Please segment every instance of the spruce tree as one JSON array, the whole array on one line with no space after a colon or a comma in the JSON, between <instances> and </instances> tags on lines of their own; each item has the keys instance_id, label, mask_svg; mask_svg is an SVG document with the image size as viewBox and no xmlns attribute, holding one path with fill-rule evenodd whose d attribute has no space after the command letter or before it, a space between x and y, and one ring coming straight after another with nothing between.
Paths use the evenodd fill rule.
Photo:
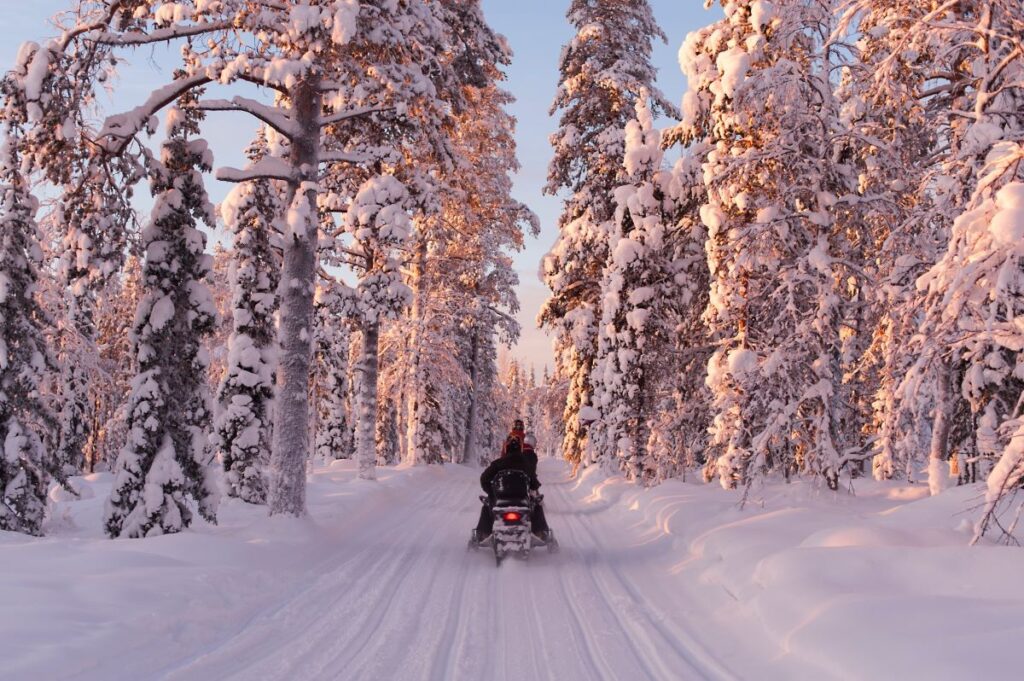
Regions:
<instances>
[{"instance_id":1,"label":"spruce tree","mask_svg":"<svg viewBox=\"0 0 1024 681\"><path fill-rule=\"evenodd\" d=\"M269 462L272 430L272 406L277 353L275 316L277 308L277 291L280 265L272 248L272 239L281 228L277 224L282 212L279 188L266 178L238 184L222 205L224 222L233 236L230 276L232 330L228 343L227 367L218 391L221 410L215 425L215 443L222 453L226 494L250 503L265 504L267 492L266 469ZM247 152L253 166L267 156L266 137L262 132Z\"/></svg>"},{"instance_id":2,"label":"spruce tree","mask_svg":"<svg viewBox=\"0 0 1024 681\"><path fill-rule=\"evenodd\" d=\"M849 235L854 232L847 201L854 202L855 170L836 151L838 108L827 76L831 58L825 47L833 18L829 3L794 0L776 3L730 2L724 20L689 36L680 55L691 87L684 100L684 141L707 144L704 169L707 198L699 213L708 230L707 251L712 280L706 318L718 347L708 366L708 384L713 394L713 469L725 487L747 485L769 471L802 471L821 476L834 490L849 453L855 449L857 434L845 429L848 403L843 377L841 330L847 298Z\"/></svg>"},{"instance_id":3,"label":"spruce tree","mask_svg":"<svg viewBox=\"0 0 1024 681\"><path fill-rule=\"evenodd\" d=\"M155 198L151 219L141 234L146 253L143 274L145 293L139 305L131 335L137 370L132 386L128 415L128 442L118 458L114 473L114 485L103 516L106 530L110 537L142 537L178 532L190 525L193 514L188 498L196 500L201 516L213 523L219 494L212 477L213 450L209 443L211 420L211 402L206 383L207 358L201 339L212 331L217 314L203 279L210 273L211 257L205 253L206 238L198 224L215 225L213 209L206 196L201 173L211 170L212 157L205 141L197 137L200 117L193 96L187 95L168 114L168 132L159 163L153 163L151 185Z\"/></svg>"},{"instance_id":4,"label":"spruce tree","mask_svg":"<svg viewBox=\"0 0 1024 681\"><path fill-rule=\"evenodd\" d=\"M314 380L314 395L317 405L315 433L316 455L324 462L352 457L352 425L350 401L350 339L349 320L344 317L337 286L323 283L318 290L315 333Z\"/></svg>"},{"instance_id":5,"label":"spruce tree","mask_svg":"<svg viewBox=\"0 0 1024 681\"><path fill-rule=\"evenodd\" d=\"M677 308L684 304L686 278L682 277L673 250L675 243L692 238L690 234L678 235L679 222L671 171L663 166L662 135L654 126L653 116L644 98L636 103L636 119L627 125L625 132L624 172L629 181L614 191L616 210L608 244L609 258L601 283L601 318L593 376L595 417L590 428L588 460L616 465L633 480L651 481L657 476L648 448L661 394L674 371L671 339L676 336Z\"/></svg>"},{"instance_id":6,"label":"spruce tree","mask_svg":"<svg viewBox=\"0 0 1024 681\"><path fill-rule=\"evenodd\" d=\"M44 331L48 321L36 297L42 255L35 215L39 205L22 173L18 150L20 139L18 122L9 117L6 122L0 152L0 448L0 529L40 536L46 511L48 487L54 463L47 449L57 424L40 397L40 386L45 374L53 365L45 342Z\"/></svg>"},{"instance_id":7,"label":"spruce tree","mask_svg":"<svg viewBox=\"0 0 1024 681\"><path fill-rule=\"evenodd\" d=\"M564 417L567 428L562 450L566 458L577 463L582 460L586 435L586 417L591 415L591 374L597 351L598 325L601 317L600 284L609 255L607 238L615 212L612 192L626 181L622 165L625 126L634 116L636 101L644 97L653 113L676 113L655 85L655 70L651 64L652 41L665 38L646 0L572 0L567 16L577 33L561 53L559 87L551 111L561 113L558 131L550 138L554 150L545 191L553 196L566 191L559 223L560 237L542 265L542 275L552 294L540 313L539 323L557 332L561 370L571 381Z\"/></svg>"}]
</instances>

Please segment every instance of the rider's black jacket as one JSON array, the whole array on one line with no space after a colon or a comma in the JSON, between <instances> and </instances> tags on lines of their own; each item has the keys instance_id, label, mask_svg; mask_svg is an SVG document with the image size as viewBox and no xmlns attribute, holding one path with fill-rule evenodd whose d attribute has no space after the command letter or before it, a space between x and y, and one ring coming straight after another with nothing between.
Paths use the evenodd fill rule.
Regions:
<instances>
[{"instance_id":1,"label":"rider's black jacket","mask_svg":"<svg viewBox=\"0 0 1024 681\"><path fill-rule=\"evenodd\" d=\"M482 489L489 495L493 497L492 484L494 478L499 472L507 470L520 470L526 472L530 478L530 489L535 490L541 486L536 474L536 459L532 461L521 453L516 452L507 454L491 463L482 474L480 480Z\"/></svg>"}]
</instances>

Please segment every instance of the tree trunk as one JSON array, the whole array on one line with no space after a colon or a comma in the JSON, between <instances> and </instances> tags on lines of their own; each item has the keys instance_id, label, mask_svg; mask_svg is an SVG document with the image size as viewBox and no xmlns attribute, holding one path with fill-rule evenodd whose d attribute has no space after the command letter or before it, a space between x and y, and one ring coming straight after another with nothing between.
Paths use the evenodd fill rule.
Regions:
<instances>
[{"instance_id":1,"label":"tree trunk","mask_svg":"<svg viewBox=\"0 0 1024 681\"><path fill-rule=\"evenodd\" d=\"M280 288L280 332L281 359L278 370L276 406L268 501L270 513L300 516L306 514L305 491L305 466L309 451L309 401L308 388L311 364L317 234L316 191L314 187L319 163L320 133L318 123L322 98L316 81L299 82L292 92L295 119L301 131L292 142L290 163L300 181L291 188L292 200L299 191L305 191L310 208L301 234L290 225L285 236L283 250L284 259Z\"/></svg>"},{"instance_id":2,"label":"tree trunk","mask_svg":"<svg viewBox=\"0 0 1024 681\"><path fill-rule=\"evenodd\" d=\"M953 402L951 398L951 368L948 363L940 360L936 382L936 397L935 416L933 426L929 459L928 479L930 491L932 495L938 494L949 485L948 455L949 439Z\"/></svg>"},{"instance_id":3,"label":"tree trunk","mask_svg":"<svg viewBox=\"0 0 1024 681\"><path fill-rule=\"evenodd\" d=\"M378 392L378 365L379 321L364 322L362 333L362 353L356 368L360 375L357 402L356 458L361 479L375 480L376 450L376 427Z\"/></svg>"},{"instance_id":4,"label":"tree trunk","mask_svg":"<svg viewBox=\"0 0 1024 681\"><path fill-rule=\"evenodd\" d=\"M421 371L421 347L425 308L424 302L425 292L424 277L426 253L426 244L421 240L416 249L415 258L411 267L412 273L409 284L415 294L410 314L412 325L408 346L410 354L410 374L408 384L406 427L406 453L407 461L414 464L430 462L424 458L430 454L423 449L422 417L420 413L423 403L423 389Z\"/></svg>"},{"instance_id":5,"label":"tree trunk","mask_svg":"<svg viewBox=\"0 0 1024 681\"><path fill-rule=\"evenodd\" d=\"M479 420L478 406L479 394L479 372L478 367L480 350L479 335L478 329L473 332L471 343L470 388L470 402L466 425L466 432L461 463L473 462L479 464L478 440Z\"/></svg>"}]
</instances>

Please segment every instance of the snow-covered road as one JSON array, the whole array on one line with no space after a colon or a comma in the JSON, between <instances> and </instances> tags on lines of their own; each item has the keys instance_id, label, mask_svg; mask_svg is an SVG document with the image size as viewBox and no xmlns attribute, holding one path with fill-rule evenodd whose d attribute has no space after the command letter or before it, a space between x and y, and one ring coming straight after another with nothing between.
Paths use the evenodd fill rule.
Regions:
<instances>
[{"instance_id":1,"label":"snow-covered road","mask_svg":"<svg viewBox=\"0 0 1024 681\"><path fill-rule=\"evenodd\" d=\"M478 510L475 470L453 468L404 496L372 495L365 513L351 521L359 526L335 546L338 562L252 618L243 629L211 644L209 650L167 671L166 679L291 679L524 681L724 679L729 673L694 641L686 611L668 610L664 601L668 586L649 567L635 536L613 524L598 507L583 507L574 499L565 464L551 460L540 463L550 523L561 539L563 551L553 555L539 548L528 562L510 559L497 569L490 551L467 552L463 547Z\"/></svg>"},{"instance_id":2,"label":"snow-covered road","mask_svg":"<svg viewBox=\"0 0 1024 681\"><path fill-rule=\"evenodd\" d=\"M43 539L0 531L0 681L219 681L223 679L283 681L554 681L746 679L760 681L866 681L1018 679L1016 643L1024 632L1024 550L997 546L967 547L972 528L964 513L977 503L978 489L965 487L929 498L927 486L858 480L856 493L833 493L805 482L768 485L740 510L737 494L694 481L673 480L647 490L592 468L573 480L564 462L541 461L548 516L563 549L555 555L538 548L528 562L510 559L497 568L490 550L466 551L466 540L478 514L478 469L464 466L379 468L377 482L358 481L353 461L337 461L310 471L307 519L268 518L263 508L225 499L217 527L201 522L181 534L138 540L108 540L101 535L101 510L112 480L108 473L74 479L80 500L54 489L52 516Z\"/></svg>"}]
</instances>

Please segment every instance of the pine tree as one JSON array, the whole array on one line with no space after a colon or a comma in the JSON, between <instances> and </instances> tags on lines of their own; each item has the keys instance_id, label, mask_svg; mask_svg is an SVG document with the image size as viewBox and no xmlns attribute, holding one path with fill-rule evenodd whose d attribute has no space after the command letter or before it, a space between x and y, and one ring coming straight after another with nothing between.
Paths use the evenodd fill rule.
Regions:
<instances>
[{"instance_id":1,"label":"pine tree","mask_svg":"<svg viewBox=\"0 0 1024 681\"><path fill-rule=\"evenodd\" d=\"M92 102L92 91L132 50L163 44L181 44L185 73L159 88L128 113L108 116L93 137L94 147L106 160L145 157L145 147L140 138L154 115L180 95L194 93L213 80L232 90L257 84L280 94L270 103L247 97L204 100L197 105L202 110L244 112L264 122L280 136L285 153L246 169L219 168L217 179L238 183L264 178L284 182L288 217L284 225L282 278L290 284L281 290L279 338L283 358L279 365L268 499L271 513L305 514L305 470L309 452L309 396L314 298L318 268L320 212L344 206L362 181L380 171L378 163L392 164L403 133L430 117L443 118L447 109L433 105L447 47L435 3L420 2L313 0L303 12L287 3L255 6L247 0L175 4L173 13L162 0L140 0L104 6L82 2L67 14L68 31L38 54L41 65L60 64L67 96L50 97L31 79L21 88L31 114L48 125L36 127L43 148L57 148L64 136L65 102ZM348 186L337 199L333 179L343 175ZM380 132L371 142L361 131L367 128Z\"/></svg>"},{"instance_id":2,"label":"pine tree","mask_svg":"<svg viewBox=\"0 0 1024 681\"><path fill-rule=\"evenodd\" d=\"M644 97L636 103L636 119L625 127L624 172L629 181L614 192L616 211L608 248L610 255L602 280L602 313L598 334L598 348L593 375L595 417L590 427L588 460L605 463L615 462L631 479L650 481L656 478L648 446L659 405L658 397L674 363L669 353L675 333L676 310L687 292L681 287L672 246L691 235L676 236L678 208L673 197L673 173L663 167L662 134L654 128L653 116Z\"/></svg>"},{"instance_id":3,"label":"pine tree","mask_svg":"<svg viewBox=\"0 0 1024 681\"><path fill-rule=\"evenodd\" d=\"M39 389L44 373L53 365L44 340L44 329L48 322L36 298L42 254L39 243L39 230L35 220L38 203L21 171L22 165L19 157L20 127L18 120L7 111L0 155L0 444L0 529L40 536L46 511L48 485L55 463L46 450L57 424L40 399Z\"/></svg>"},{"instance_id":4,"label":"pine tree","mask_svg":"<svg viewBox=\"0 0 1024 681\"><path fill-rule=\"evenodd\" d=\"M728 3L725 20L689 36L681 54L691 88L684 100L684 140L709 144L704 167L708 196L700 214L708 230L708 254L712 283L706 319L720 346L708 365L708 383L714 396L712 442L716 452L714 471L725 486L747 485L766 471L805 471L822 476L832 489L856 444L843 426L847 401L843 379L841 327L848 295L840 284L850 279L845 266L848 247L847 200L856 184L852 167L839 160L834 136L839 114L827 75L831 58L824 44L831 32L832 11L828 3L795 0L771 4L756 2Z\"/></svg>"},{"instance_id":5,"label":"pine tree","mask_svg":"<svg viewBox=\"0 0 1024 681\"><path fill-rule=\"evenodd\" d=\"M96 310L96 342L99 353L99 370L89 386L89 391L93 421L89 430L90 437L86 444L86 470L91 473L97 470L111 470L120 451L127 443L127 415L131 383L134 373L130 336L135 316L142 294L142 265L139 258L129 255L120 276L110 278L98 296Z\"/></svg>"},{"instance_id":6,"label":"pine tree","mask_svg":"<svg viewBox=\"0 0 1024 681\"><path fill-rule=\"evenodd\" d=\"M88 384L98 380L99 354L96 344L96 299L99 291L121 267L126 249L126 227L135 217L130 204L130 192L123 192L88 150L88 142L82 140L71 162L75 172L68 177L55 217L61 241L59 276L66 293L64 315L60 336L61 387L60 436L56 457L65 475L76 475L82 471L85 463L85 447L90 435L90 422L93 418Z\"/></svg>"},{"instance_id":7,"label":"pine tree","mask_svg":"<svg viewBox=\"0 0 1024 681\"><path fill-rule=\"evenodd\" d=\"M386 399L381 401L377 419L375 438L377 457L377 466L393 465L399 462L400 454L398 424L398 411L395 402L391 399Z\"/></svg>"},{"instance_id":8,"label":"pine tree","mask_svg":"<svg viewBox=\"0 0 1024 681\"><path fill-rule=\"evenodd\" d=\"M349 250L359 277L356 289L349 298L347 315L356 323L360 331L361 355L353 370L360 375L356 400L356 455L360 478L375 479L376 447L376 423L379 406L378 395L380 327L384 320L395 318L411 300L411 291L402 282L395 251L411 236L411 222L407 207L409 195L404 185L393 175L380 175L367 180L359 190L345 216L345 226L354 239Z\"/></svg>"},{"instance_id":9,"label":"pine tree","mask_svg":"<svg viewBox=\"0 0 1024 681\"><path fill-rule=\"evenodd\" d=\"M323 284L318 290L315 340L314 398L317 405L317 418L315 430L316 454L323 461L351 458L353 453L351 436L352 420L350 414L350 364L349 359L350 333L348 327L348 320L343 317L342 300L336 287Z\"/></svg>"},{"instance_id":10,"label":"pine tree","mask_svg":"<svg viewBox=\"0 0 1024 681\"><path fill-rule=\"evenodd\" d=\"M846 3L836 42L855 32L857 39L837 95L843 100L842 121L851 132L851 150L860 168L858 192L865 200L857 207L865 240L856 258L879 285L863 287L863 314L853 325L857 332L851 337L873 334L855 373L865 402L870 402L863 426L874 442L872 473L879 478L899 476L914 480L922 454L930 449L932 419L942 372L914 366L921 352L914 341L920 327L924 295L915 285L916 279L934 264L946 242L956 208L946 202L952 197L935 191L942 139L936 131L943 127L937 118L951 104L947 88L934 86L934 74L946 70L936 66L949 54L945 42L917 24L930 10L919 3L907 2L879 4L859 1Z\"/></svg>"},{"instance_id":11,"label":"pine tree","mask_svg":"<svg viewBox=\"0 0 1024 681\"><path fill-rule=\"evenodd\" d=\"M846 4L846 31L857 34L865 96L853 103L865 119L880 119L870 138L886 141L886 133L899 138L899 147L917 155L893 161L884 145L870 169L876 177L888 170L896 187L907 185L914 194L903 222L888 236L883 253L890 260L895 300L880 303L893 312L883 315L880 335L887 351L876 398L880 449L876 462L880 476L901 465L913 471L927 453L929 486L935 494L952 482L951 468L958 468L961 480L972 481L1002 451L1014 426L1014 406L1020 388L1013 374L1016 353L993 328L1014 309L1016 293L1006 265L1016 257L980 227L988 221L1001 222L1011 209L1012 184L1020 178L1015 170L1021 131L1020 4L998 0L975 3L957 2L931 6L910 2L880 4L861 0ZM987 504L984 525L994 507Z\"/></svg>"},{"instance_id":12,"label":"pine tree","mask_svg":"<svg viewBox=\"0 0 1024 681\"><path fill-rule=\"evenodd\" d=\"M203 187L201 172L209 172L212 158L205 141L197 138L200 116L195 107L195 97L186 95L168 115L168 136L163 145L161 162L153 167L151 185L156 198L151 218L142 235L146 256L143 272L146 293L140 302L131 336L138 369L132 385L128 419L129 438L116 463L113 489L107 503L104 520L107 534L112 537L143 537L181 531L191 523L192 512L187 498L196 500L201 516L213 523L219 494L211 478L212 449L209 444L211 404L206 383L207 357L200 340L214 328L215 310L203 280L210 272L211 258L204 253L207 238L197 227L198 223L215 224L214 214Z\"/></svg>"},{"instance_id":13,"label":"pine tree","mask_svg":"<svg viewBox=\"0 0 1024 681\"><path fill-rule=\"evenodd\" d=\"M261 505L266 502L267 486L265 470L269 462L272 427L271 405L273 400L277 350L275 317L277 302L279 264L271 245L272 237L279 229L275 225L282 213L278 188L264 178L237 185L222 205L223 220L234 237L230 278L232 297L232 332L228 342L227 368L217 394L222 409L215 426L215 444L222 451L227 495ZM249 162L254 165L267 156L266 140L262 132L248 151Z\"/></svg>"},{"instance_id":14,"label":"pine tree","mask_svg":"<svg viewBox=\"0 0 1024 681\"><path fill-rule=\"evenodd\" d=\"M611 193L626 181L622 167L625 125L633 118L637 99L648 98L652 112L675 114L675 109L655 87L655 71L650 62L653 39L666 40L645 0L572 0L567 16L577 33L563 51L560 61L560 83L551 113L561 111L559 129L551 138L554 154L545 191L552 195L568 190L559 221L560 239L543 261L543 278L553 293L538 317L542 325L556 330L560 349L558 359L571 384L565 410L566 434L562 449L567 460L581 462L586 435L585 417L592 416L590 379L597 350L597 329L600 319L599 285L609 256L607 236L615 210Z\"/></svg>"}]
</instances>

